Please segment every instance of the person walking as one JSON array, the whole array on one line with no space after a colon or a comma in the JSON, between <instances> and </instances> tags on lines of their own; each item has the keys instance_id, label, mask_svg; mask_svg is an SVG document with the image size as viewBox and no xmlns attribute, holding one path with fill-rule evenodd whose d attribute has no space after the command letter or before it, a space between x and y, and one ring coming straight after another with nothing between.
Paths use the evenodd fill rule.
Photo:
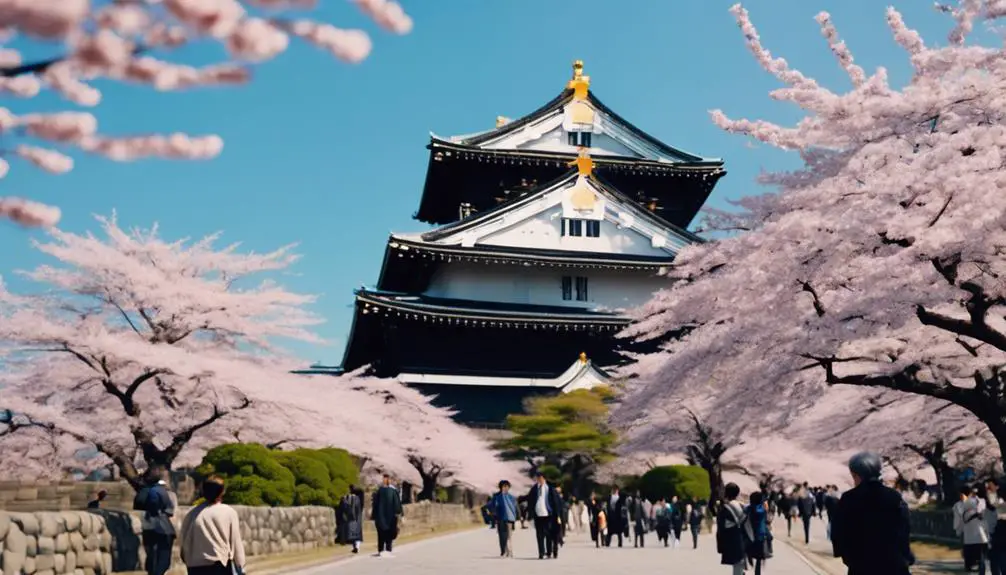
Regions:
<instances>
[{"instance_id":1,"label":"person walking","mask_svg":"<svg viewBox=\"0 0 1006 575\"><path fill-rule=\"evenodd\" d=\"M725 501L717 515L717 551L721 556L721 564L732 566L732 575L744 575L746 562L745 547L745 531L746 515L743 507L737 500L740 493L739 487L734 483L728 483L724 488Z\"/></svg>"},{"instance_id":2,"label":"person walking","mask_svg":"<svg viewBox=\"0 0 1006 575\"><path fill-rule=\"evenodd\" d=\"M830 542L831 536L832 524L840 496L838 487L834 485L827 486L827 491L824 500L825 509L827 514L827 537Z\"/></svg>"},{"instance_id":3,"label":"person walking","mask_svg":"<svg viewBox=\"0 0 1006 575\"><path fill-rule=\"evenodd\" d=\"M884 485L881 481L881 459L876 453L863 452L852 456L848 465L854 486L840 497L833 520L831 536L834 557L840 557L848 569L848 575L909 575L911 566L915 560L910 548L910 529L908 505L897 491Z\"/></svg>"},{"instance_id":4,"label":"person walking","mask_svg":"<svg viewBox=\"0 0 1006 575\"><path fill-rule=\"evenodd\" d=\"M240 528L240 520L236 510L222 502L225 491L224 481L220 477L212 476L203 481L201 488L203 502L189 511L182 523L180 534L180 546L181 558L187 569L188 575L231 575L243 572L245 565L245 553Z\"/></svg>"},{"instance_id":5,"label":"person walking","mask_svg":"<svg viewBox=\"0 0 1006 575\"><path fill-rule=\"evenodd\" d=\"M745 533L748 544L746 550L746 554L749 564L753 565L755 575L761 575L763 564L766 560L772 557L772 535L771 531L772 515L762 492L755 492L750 495L749 505L746 511L747 520L745 528Z\"/></svg>"},{"instance_id":6,"label":"person walking","mask_svg":"<svg viewBox=\"0 0 1006 575\"><path fill-rule=\"evenodd\" d=\"M988 552L991 575L1006 575L1006 502L999 495L1000 487L994 479L988 479L986 483L986 505L985 518L990 540L989 553Z\"/></svg>"},{"instance_id":7,"label":"person walking","mask_svg":"<svg viewBox=\"0 0 1006 575\"><path fill-rule=\"evenodd\" d=\"M492 505L492 511L495 518L499 538L500 552L500 557L513 557L512 542L513 531L519 515L519 511L516 499L510 492L511 484L506 480L501 480L498 485L499 491L493 496Z\"/></svg>"},{"instance_id":8,"label":"person walking","mask_svg":"<svg viewBox=\"0 0 1006 575\"><path fill-rule=\"evenodd\" d=\"M350 485L348 493L340 500L337 510L339 520L337 524L337 540L345 544L352 545L353 554L358 554L363 538L363 500L358 494L355 485Z\"/></svg>"},{"instance_id":9,"label":"person walking","mask_svg":"<svg viewBox=\"0 0 1006 575\"><path fill-rule=\"evenodd\" d=\"M393 557L392 553L393 543L398 534L398 523L403 511L399 492L391 483L390 475L384 473L381 487L374 493L372 503L372 517L377 531L378 543L377 557Z\"/></svg>"},{"instance_id":10,"label":"person walking","mask_svg":"<svg viewBox=\"0 0 1006 575\"><path fill-rule=\"evenodd\" d=\"M600 529L600 516L603 515L603 504L597 498L596 494L592 492L586 505L586 510L588 514L588 522L590 531L591 541L595 543L595 547L600 547L603 542L603 535Z\"/></svg>"},{"instance_id":11,"label":"person walking","mask_svg":"<svg viewBox=\"0 0 1006 575\"><path fill-rule=\"evenodd\" d=\"M625 499L620 494L618 486L614 486L605 508L605 514L607 521L607 532L605 544L610 547L612 539L617 535L618 543L618 547L623 547L623 538L628 528L628 516Z\"/></svg>"},{"instance_id":12,"label":"person walking","mask_svg":"<svg viewBox=\"0 0 1006 575\"><path fill-rule=\"evenodd\" d=\"M556 515L559 520L556 527L555 542L556 546L561 547L564 545L567 529L569 524L570 504L563 492L561 485L556 484L555 489L560 505L559 509Z\"/></svg>"},{"instance_id":13,"label":"person walking","mask_svg":"<svg viewBox=\"0 0 1006 575\"><path fill-rule=\"evenodd\" d=\"M141 537L146 555L145 570L148 575L164 575L170 568L173 544L176 537L176 531L172 520L177 508L177 498L168 488L167 480L168 476L166 469L151 468L147 476L147 486L139 490L134 500L134 509L142 510L141 523Z\"/></svg>"},{"instance_id":14,"label":"person walking","mask_svg":"<svg viewBox=\"0 0 1006 575\"><path fill-rule=\"evenodd\" d=\"M955 515L955 530L962 539L965 562L971 565L977 565L979 575L986 575L987 550L989 539L985 514L985 500L979 497L974 486L966 486L961 490L964 498L959 519Z\"/></svg>"},{"instance_id":15,"label":"person walking","mask_svg":"<svg viewBox=\"0 0 1006 575\"><path fill-rule=\"evenodd\" d=\"M543 473L537 472L535 482L528 495L529 508L534 520L534 526L540 560L546 557L558 558L558 547L556 540L561 522L559 514L562 509L562 502L554 487L548 484Z\"/></svg>"},{"instance_id":16,"label":"person walking","mask_svg":"<svg viewBox=\"0 0 1006 575\"><path fill-rule=\"evenodd\" d=\"M812 493L804 486L799 496L798 503L799 514L801 518L803 525L805 540L805 544L809 545L810 541L811 522L816 515L816 502Z\"/></svg>"},{"instance_id":17,"label":"person walking","mask_svg":"<svg viewBox=\"0 0 1006 575\"><path fill-rule=\"evenodd\" d=\"M528 503L526 494L518 497L517 501L518 503L518 508L520 517L521 529L527 529L526 521L527 521L529 514Z\"/></svg>"},{"instance_id":18,"label":"person walking","mask_svg":"<svg viewBox=\"0 0 1006 575\"><path fill-rule=\"evenodd\" d=\"M658 541L663 543L665 548L669 546L669 536L671 529L671 520L670 507L664 497L660 497L654 507L653 514L654 512L655 525Z\"/></svg>"},{"instance_id":19,"label":"person walking","mask_svg":"<svg viewBox=\"0 0 1006 575\"><path fill-rule=\"evenodd\" d=\"M688 518L689 528L693 542L693 549L697 549L698 540L703 520L703 512L701 507L696 501L691 507Z\"/></svg>"},{"instance_id":20,"label":"person walking","mask_svg":"<svg viewBox=\"0 0 1006 575\"><path fill-rule=\"evenodd\" d=\"M637 491L630 501L630 519L633 525L634 547L645 547L645 535L647 531L649 519L643 499L639 491Z\"/></svg>"},{"instance_id":21,"label":"person walking","mask_svg":"<svg viewBox=\"0 0 1006 575\"><path fill-rule=\"evenodd\" d=\"M685 504L679 500L676 495L671 498L671 527L673 536L673 540L672 544L673 548L677 548L680 544L680 538L683 531L686 518Z\"/></svg>"}]
</instances>

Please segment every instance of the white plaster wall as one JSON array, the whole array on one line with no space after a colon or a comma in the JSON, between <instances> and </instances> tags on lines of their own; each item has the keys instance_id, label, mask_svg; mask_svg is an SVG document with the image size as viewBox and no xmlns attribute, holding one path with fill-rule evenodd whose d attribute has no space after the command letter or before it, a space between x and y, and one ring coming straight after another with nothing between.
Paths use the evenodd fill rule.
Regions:
<instances>
[{"instance_id":1,"label":"white plaster wall","mask_svg":"<svg viewBox=\"0 0 1006 575\"><path fill-rule=\"evenodd\" d=\"M561 126L543 134L540 138L527 140L516 143L516 149L577 154L580 148L568 144L567 132ZM611 155L634 158L641 156L611 136L601 133L594 132L591 137L590 153L594 155Z\"/></svg>"},{"instance_id":2,"label":"white plaster wall","mask_svg":"<svg viewBox=\"0 0 1006 575\"><path fill-rule=\"evenodd\" d=\"M483 245L533 248L650 256L668 256L673 254L660 248L654 248L650 239L632 229L622 228L608 220L602 220L600 238L561 236L561 208L555 207L476 240L475 245Z\"/></svg>"},{"instance_id":3,"label":"white plaster wall","mask_svg":"<svg viewBox=\"0 0 1006 575\"><path fill-rule=\"evenodd\" d=\"M587 309L601 308L614 310L637 307L650 299L655 291L667 285L667 279L642 272L632 272L608 270L564 270L556 268L522 267L510 265L491 266L481 264L454 263L441 266L432 279L429 288L424 292L426 296L471 300L576 307ZM563 275L588 277L588 301L562 300L561 279ZM575 299L575 280L572 294Z\"/></svg>"}]
</instances>

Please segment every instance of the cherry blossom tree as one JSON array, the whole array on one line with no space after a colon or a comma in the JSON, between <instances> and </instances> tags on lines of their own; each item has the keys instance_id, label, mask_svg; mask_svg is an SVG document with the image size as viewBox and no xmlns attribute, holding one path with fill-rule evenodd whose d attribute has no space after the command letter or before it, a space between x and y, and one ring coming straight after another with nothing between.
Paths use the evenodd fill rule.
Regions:
<instances>
[{"instance_id":1,"label":"cherry blossom tree","mask_svg":"<svg viewBox=\"0 0 1006 575\"><path fill-rule=\"evenodd\" d=\"M297 258L288 246L266 254L239 253L237 244L215 249L216 235L194 242L161 240L156 229L123 231L113 218L100 219L104 236L74 234L52 228L49 239L34 246L54 261L22 274L47 288L20 296L0 287L0 407L0 450L4 455L3 474L32 477L58 475L64 466L90 456L92 467L114 464L131 484L139 486L145 469L197 464L208 447L234 441L342 447L403 478L416 474L410 460L419 455L450 471L451 480L485 490L520 471L500 460L482 440L450 419L451 412L431 405L423 395L392 380L297 375L289 372L298 365L277 347L283 340L320 341L310 329L321 321L305 308L315 298L289 291L269 280L255 284L255 277L284 272Z\"/></svg>"},{"instance_id":2,"label":"cherry blossom tree","mask_svg":"<svg viewBox=\"0 0 1006 575\"><path fill-rule=\"evenodd\" d=\"M682 250L671 273L671 284L638 311L639 320L625 335L643 340L681 331L685 335L664 345L660 352L640 358L615 420L652 440L668 422L660 407L687 398L702 404L706 422L729 434L797 441L808 448L805 456L843 456L867 446L881 451L959 433L969 439L953 447L976 446L999 458L1006 449L1006 317L1006 258L1006 170L1006 128L1003 124L1006 54L1001 47L986 47L965 42L978 21L994 24L1006 16L1006 4L996 1L964 0L954 7L939 7L955 24L945 46L928 46L893 7L885 15L894 39L908 55L914 74L901 90L890 86L883 67L870 75L857 64L826 12L817 16L822 34L853 86L845 93L833 92L769 53L741 5L731 8L754 59L784 85L769 96L796 105L807 115L792 128L760 120L731 119L716 109L712 120L721 128L800 155L804 166L792 172L765 175L761 182L778 190L746 201L739 213L718 212L711 228L746 230L729 237ZM749 457L774 457L780 454L754 451Z\"/></svg>"},{"instance_id":3,"label":"cherry blossom tree","mask_svg":"<svg viewBox=\"0 0 1006 575\"><path fill-rule=\"evenodd\" d=\"M101 94L90 82L101 79L147 85L162 91L247 83L251 78L251 66L271 59L286 50L292 39L302 40L329 52L342 61L356 63L367 57L373 45L366 31L342 28L305 18L317 0L0 0L0 45L8 46L0 49L0 93L19 98L35 98L44 88L55 92L78 107L92 108L100 104ZM0 178L8 172L7 158L17 157L50 173L61 174L72 169L74 160L60 150L75 149L123 162L150 157L199 160L213 158L221 152L224 141L216 135L142 134L111 136L99 133L96 116L77 109L18 114L0 107L0 133L6 135L0 157ZM0 215L26 226L54 226L60 218L59 209L21 198L0 196ZM413 22L398 3L391 0L353 0L356 5L382 28L400 35L410 32ZM170 60L173 50L196 43L221 45L226 51L217 63L196 67ZM66 56L24 62L20 51L9 47L19 35L16 46L43 53L62 48Z\"/></svg>"}]
</instances>

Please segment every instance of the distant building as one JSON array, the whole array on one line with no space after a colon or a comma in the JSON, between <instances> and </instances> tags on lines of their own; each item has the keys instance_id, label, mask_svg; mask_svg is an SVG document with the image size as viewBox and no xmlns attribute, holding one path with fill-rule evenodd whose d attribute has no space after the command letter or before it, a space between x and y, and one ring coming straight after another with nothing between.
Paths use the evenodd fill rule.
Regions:
<instances>
[{"instance_id":1,"label":"distant building","mask_svg":"<svg viewBox=\"0 0 1006 575\"><path fill-rule=\"evenodd\" d=\"M664 282L658 275L684 246L702 240L685 230L724 173L722 160L697 156L664 144L623 119L596 98L578 60L571 80L558 96L534 112L515 121L499 117L493 130L447 138L431 137L429 167L416 219L439 226L425 233L390 235L376 288L357 290L354 320L342 365L347 372L367 365L377 377L394 377L436 396L436 402L458 408L460 422L498 425L508 413L520 412L524 397L593 386L607 378L602 369L622 360L613 336L630 322L623 310L643 304ZM316 366L303 373L327 373L327 368Z\"/></svg>"}]
</instances>

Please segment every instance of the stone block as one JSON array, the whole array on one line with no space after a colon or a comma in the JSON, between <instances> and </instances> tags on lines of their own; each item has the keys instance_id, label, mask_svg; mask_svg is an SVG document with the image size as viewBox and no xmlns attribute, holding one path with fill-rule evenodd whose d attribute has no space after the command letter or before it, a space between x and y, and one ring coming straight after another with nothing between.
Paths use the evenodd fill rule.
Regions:
<instances>
[{"instance_id":1,"label":"stone block","mask_svg":"<svg viewBox=\"0 0 1006 575\"><path fill-rule=\"evenodd\" d=\"M15 499L20 501L33 500L38 500L38 488L31 486L23 486L18 488L15 494Z\"/></svg>"},{"instance_id":2,"label":"stone block","mask_svg":"<svg viewBox=\"0 0 1006 575\"><path fill-rule=\"evenodd\" d=\"M65 554L61 554L57 553L59 554L54 555L54 571L61 574L67 572L66 567L66 558Z\"/></svg>"},{"instance_id":3,"label":"stone block","mask_svg":"<svg viewBox=\"0 0 1006 575\"><path fill-rule=\"evenodd\" d=\"M108 574L112 573L113 564L112 557L110 553L105 552L100 555L102 572Z\"/></svg>"},{"instance_id":4,"label":"stone block","mask_svg":"<svg viewBox=\"0 0 1006 575\"><path fill-rule=\"evenodd\" d=\"M105 530L104 532L97 534L100 549L105 550L110 549L112 544L113 538L111 533Z\"/></svg>"},{"instance_id":5,"label":"stone block","mask_svg":"<svg viewBox=\"0 0 1006 575\"><path fill-rule=\"evenodd\" d=\"M89 535L93 532L93 523L99 519L97 515L90 513L84 513L80 515L81 522L79 528L80 534L85 537Z\"/></svg>"},{"instance_id":6,"label":"stone block","mask_svg":"<svg viewBox=\"0 0 1006 575\"><path fill-rule=\"evenodd\" d=\"M41 536L41 535L36 538L37 544L37 548L36 555L53 555L55 552L55 537Z\"/></svg>"},{"instance_id":7,"label":"stone block","mask_svg":"<svg viewBox=\"0 0 1006 575\"><path fill-rule=\"evenodd\" d=\"M101 558L99 552L88 550L77 554L77 565L79 568L95 570L100 568L101 564Z\"/></svg>"},{"instance_id":8,"label":"stone block","mask_svg":"<svg viewBox=\"0 0 1006 575\"><path fill-rule=\"evenodd\" d=\"M65 528L58 514L50 512L41 512L35 514L37 520L39 524L39 535L47 537L53 537Z\"/></svg>"},{"instance_id":9,"label":"stone block","mask_svg":"<svg viewBox=\"0 0 1006 575\"><path fill-rule=\"evenodd\" d=\"M34 557L37 553L37 536L26 536L26 541L25 552L26 556L30 557Z\"/></svg>"},{"instance_id":10,"label":"stone block","mask_svg":"<svg viewBox=\"0 0 1006 575\"><path fill-rule=\"evenodd\" d=\"M68 511L60 513L60 516L64 524L66 531L70 532L79 530L81 523L81 512Z\"/></svg>"},{"instance_id":11,"label":"stone block","mask_svg":"<svg viewBox=\"0 0 1006 575\"><path fill-rule=\"evenodd\" d=\"M35 575L56 575L56 571L53 569L49 569L41 570L37 568L36 569Z\"/></svg>"},{"instance_id":12,"label":"stone block","mask_svg":"<svg viewBox=\"0 0 1006 575\"><path fill-rule=\"evenodd\" d=\"M76 571L77 567L77 555L75 551L71 550L65 553L65 573L72 573Z\"/></svg>"},{"instance_id":13,"label":"stone block","mask_svg":"<svg viewBox=\"0 0 1006 575\"><path fill-rule=\"evenodd\" d=\"M50 570L54 569L55 565L55 555L50 554L48 555L39 555L34 558L35 560L36 571L43 571Z\"/></svg>"},{"instance_id":14,"label":"stone block","mask_svg":"<svg viewBox=\"0 0 1006 575\"><path fill-rule=\"evenodd\" d=\"M22 573L25 575L34 575L36 570L35 561L35 557L25 557L22 569Z\"/></svg>"},{"instance_id":15,"label":"stone block","mask_svg":"<svg viewBox=\"0 0 1006 575\"><path fill-rule=\"evenodd\" d=\"M0 555L0 569L3 573L18 574L22 573L26 559L26 558L23 552L17 553L6 548Z\"/></svg>"},{"instance_id":16,"label":"stone block","mask_svg":"<svg viewBox=\"0 0 1006 575\"><path fill-rule=\"evenodd\" d=\"M84 538L84 547L85 551L92 551L100 549L100 543L99 536L93 533Z\"/></svg>"},{"instance_id":17,"label":"stone block","mask_svg":"<svg viewBox=\"0 0 1006 575\"><path fill-rule=\"evenodd\" d=\"M39 534L39 524L34 514L30 513L10 513L10 519L13 523L17 524L23 534L32 536Z\"/></svg>"},{"instance_id":18,"label":"stone block","mask_svg":"<svg viewBox=\"0 0 1006 575\"><path fill-rule=\"evenodd\" d=\"M64 553L69 550L69 533L59 533L54 539L54 546L55 552L60 554Z\"/></svg>"},{"instance_id":19,"label":"stone block","mask_svg":"<svg viewBox=\"0 0 1006 575\"><path fill-rule=\"evenodd\" d=\"M70 549L76 552L84 551L84 537L81 533L77 532L72 532L68 534Z\"/></svg>"}]
</instances>

